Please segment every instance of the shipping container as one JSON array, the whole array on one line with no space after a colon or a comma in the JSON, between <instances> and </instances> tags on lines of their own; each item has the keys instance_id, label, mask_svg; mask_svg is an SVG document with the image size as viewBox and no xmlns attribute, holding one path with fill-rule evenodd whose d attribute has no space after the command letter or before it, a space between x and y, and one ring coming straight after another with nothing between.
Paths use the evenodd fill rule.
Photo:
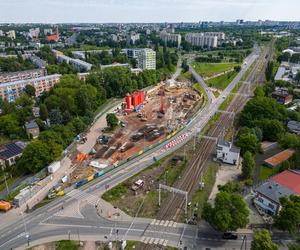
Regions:
<instances>
[{"instance_id":1,"label":"shipping container","mask_svg":"<svg viewBox=\"0 0 300 250\"><path fill-rule=\"evenodd\" d=\"M88 182L94 179L94 175L87 177L87 180Z\"/></svg>"},{"instance_id":2,"label":"shipping container","mask_svg":"<svg viewBox=\"0 0 300 250\"><path fill-rule=\"evenodd\" d=\"M145 99L145 95L144 91L140 90L139 93L141 101L140 103L143 103Z\"/></svg>"},{"instance_id":3,"label":"shipping container","mask_svg":"<svg viewBox=\"0 0 300 250\"><path fill-rule=\"evenodd\" d=\"M76 188L78 188L82 186L88 182L87 179L84 179L76 183Z\"/></svg>"},{"instance_id":4,"label":"shipping container","mask_svg":"<svg viewBox=\"0 0 300 250\"><path fill-rule=\"evenodd\" d=\"M139 99L139 95L136 93L135 92L132 96L132 103L133 107L136 107L140 104Z\"/></svg>"},{"instance_id":5,"label":"shipping container","mask_svg":"<svg viewBox=\"0 0 300 250\"><path fill-rule=\"evenodd\" d=\"M102 170L100 171L94 175L94 179L95 178L102 176L104 173L105 175L105 170Z\"/></svg>"}]
</instances>

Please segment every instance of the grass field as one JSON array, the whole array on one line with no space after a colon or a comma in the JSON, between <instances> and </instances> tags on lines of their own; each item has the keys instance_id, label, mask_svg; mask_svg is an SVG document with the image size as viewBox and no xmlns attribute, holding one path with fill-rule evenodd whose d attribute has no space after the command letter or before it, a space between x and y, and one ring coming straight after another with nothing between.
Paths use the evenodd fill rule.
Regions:
<instances>
[{"instance_id":1,"label":"grass field","mask_svg":"<svg viewBox=\"0 0 300 250\"><path fill-rule=\"evenodd\" d=\"M193 65L194 69L203 77L210 77L223 72L231 69L240 64L232 63L202 63L194 62Z\"/></svg>"},{"instance_id":2,"label":"grass field","mask_svg":"<svg viewBox=\"0 0 300 250\"><path fill-rule=\"evenodd\" d=\"M228 73L217 77L212 79L207 80L206 82L208 85L208 86L223 90L224 90L235 77L237 74L236 70Z\"/></svg>"},{"instance_id":3,"label":"grass field","mask_svg":"<svg viewBox=\"0 0 300 250\"><path fill-rule=\"evenodd\" d=\"M263 181L267 179L278 172L278 170L277 169L273 169L265 166L263 164L260 168L259 179L261 181Z\"/></svg>"}]
</instances>

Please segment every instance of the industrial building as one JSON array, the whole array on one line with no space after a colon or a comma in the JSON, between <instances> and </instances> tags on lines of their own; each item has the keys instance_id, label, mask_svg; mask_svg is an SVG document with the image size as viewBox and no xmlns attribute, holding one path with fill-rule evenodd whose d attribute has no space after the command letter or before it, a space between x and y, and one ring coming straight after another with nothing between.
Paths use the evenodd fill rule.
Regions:
<instances>
[{"instance_id":1,"label":"industrial building","mask_svg":"<svg viewBox=\"0 0 300 250\"><path fill-rule=\"evenodd\" d=\"M180 47L182 38L180 34L178 34L168 33L167 31L164 31L160 32L160 39L166 43L170 42L175 43L176 43L178 47Z\"/></svg>"},{"instance_id":2,"label":"industrial building","mask_svg":"<svg viewBox=\"0 0 300 250\"><path fill-rule=\"evenodd\" d=\"M190 33L186 34L185 39L188 42L192 45L194 46L201 47L215 48L219 46L217 45L220 45L221 41L225 39L225 33L221 32L208 32L204 33Z\"/></svg>"},{"instance_id":3,"label":"industrial building","mask_svg":"<svg viewBox=\"0 0 300 250\"><path fill-rule=\"evenodd\" d=\"M26 85L30 85L34 87L35 87L36 92L36 96L40 96L43 92L46 92L50 90L53 86L59 82L61 75L59 74L54 74L52 75L44 76L36 78L11 82L4 83L0 84L0 97L10 102L14 101L22 94L24 89Z\"/></svg>"}]
</instances>

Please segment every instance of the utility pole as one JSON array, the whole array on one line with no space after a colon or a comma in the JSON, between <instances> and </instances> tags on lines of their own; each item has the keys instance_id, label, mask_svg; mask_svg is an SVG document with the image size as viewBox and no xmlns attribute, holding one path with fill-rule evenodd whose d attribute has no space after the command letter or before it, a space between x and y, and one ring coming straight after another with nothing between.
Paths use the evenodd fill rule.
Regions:
<instances>
[{"instance_id":1,"label":"utility pole","mask_svg":"<svg viewBox=\"0 0 300 250\"><path fill-rule=\"evenodd\" d=\"M9 194L9 190L6 178L6 173L4 173L4 178L7 192L7 194Z\"/></svg>"}]
</instances>

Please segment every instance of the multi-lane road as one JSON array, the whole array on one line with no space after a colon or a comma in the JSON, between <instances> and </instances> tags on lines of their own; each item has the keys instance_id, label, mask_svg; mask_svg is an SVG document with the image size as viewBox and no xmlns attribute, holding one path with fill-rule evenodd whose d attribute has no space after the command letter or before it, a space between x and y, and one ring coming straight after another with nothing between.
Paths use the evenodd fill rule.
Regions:
<instances>
[{"instance_id":1,"label":"multi-lane road","mask_svg":"<svg viewBox=\"0 0 300 250\"><path fill-rule=\"evenodd\" d=\"M104 235L110 240L130 239L142 241L148 243L164 245L179 246L180 242L192 249L201 249L201 247L231 247L238 248L241 244L240 240L236 241L223 241L218 233L214 232L209 226L202 224L198 226L193 226L182 224L177 224L171 221L155 221L141 218L125 220L118 217L109 220L97 214L95 207L99 195L103 193L107 185L112 187L120 183L149 166L154 162L153 157L159 159L178 149L204 127L212 116L217 112L221 104L231 91L241 79L250 66L258 57L260 49L256 48L253 53L246 58L242 69L236 77L228 86L218 98L214 98L212 94L196 72L191 67L190 69L195 79L201 83L203 87L207 92L208 97L208 101L206 106L196 114L189 124L184 128L173 138L157 147L152 149L131 161L115 169L103 176L83 187L72 196L68 195L62 197L43 207L31 213L21 215L13 221L0 229L0 249L7 249L20 247L25 248L28 241L30 245L53 240L65 239L69 238L83 240L105 240ZM186 140L167 150L164 146L184 133L186 136ZM64 207L64 211L70 211L67 213L62 213L62 203ZM248 235L247 239L251 239L251 235Z\"/></svg>"}]
</instances>

